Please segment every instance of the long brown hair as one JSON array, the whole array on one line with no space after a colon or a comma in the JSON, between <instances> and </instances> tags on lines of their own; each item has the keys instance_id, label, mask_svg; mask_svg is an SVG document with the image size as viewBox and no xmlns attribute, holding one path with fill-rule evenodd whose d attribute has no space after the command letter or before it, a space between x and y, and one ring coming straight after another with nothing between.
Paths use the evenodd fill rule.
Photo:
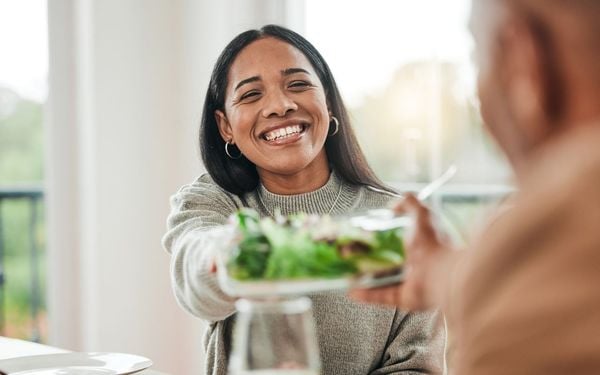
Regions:
<instances>
[{"instance_id":1,"label":"long brown hair","mask_svg":"<svg viewBox=\"0 0 600 375\"><path fill-rule=\"evenodd\" d=\"M229 192L240 195L253 190L258 186L259 178L255 165L242 155L239 159L232 159L224 153L225 143L220 135L214 114L216 110L224 110L225 95L228 73L231 65L241 50L254 41L267 37L276 38L292 45L304 54L315 70L324 88L330 111L339 121L339 130L334 136L328 137L325 147L330 165L345 181L351 184L371 186L389 192L394 191L379 180L370 167L359 145L350 123L348 114L332 74L326 62L314 46L298 33L277 25L267 25L258 30L249 30L238 35L227 45L217 60L212 73L205 100L200 128L199 144L203 162L208 172L217 184Z\"/></svg>"}]
</instances>

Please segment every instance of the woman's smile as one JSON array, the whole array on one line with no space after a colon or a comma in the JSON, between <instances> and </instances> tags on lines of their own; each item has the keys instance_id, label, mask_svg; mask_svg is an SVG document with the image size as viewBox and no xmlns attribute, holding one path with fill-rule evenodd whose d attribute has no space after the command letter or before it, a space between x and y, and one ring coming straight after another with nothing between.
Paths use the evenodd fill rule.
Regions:
<instances>
[{"instance_id":1,"label":"woman's smile","mask_svg":"<svg viewBox=\"0 0 600 375\"><path fill-rule=\"evenodd\" d=\"M287 145L298 141L302 138L309 126L309 124L305 122L286 121L286 123L270 127L261 133L259 137L270 145Z\"/></svg>"}]
</instances>

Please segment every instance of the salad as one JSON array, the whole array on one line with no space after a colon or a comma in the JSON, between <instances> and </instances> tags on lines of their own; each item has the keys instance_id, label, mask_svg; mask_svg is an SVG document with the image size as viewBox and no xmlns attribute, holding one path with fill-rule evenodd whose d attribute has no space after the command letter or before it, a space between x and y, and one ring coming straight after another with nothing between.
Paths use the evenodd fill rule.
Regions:
<instances>
[{"instance_id":1,"label":"salad","mask_svg":"<svg viewBox=\"0 0 600 375\"><path fill-rule=\"evenodd\" d=\"M398 270L405 258L401 227L378 231L367 231L352 225L348 220L336 219L326 215L322 216L299 214L286 217L279 215L274 218L260 218L256 211L249 209L243 209L232 215L231 221L236 229L232 248L225 264L229 277L241 281L328 278L329 279L367 274L384 275Z\"/></svg>"}]
</instances>

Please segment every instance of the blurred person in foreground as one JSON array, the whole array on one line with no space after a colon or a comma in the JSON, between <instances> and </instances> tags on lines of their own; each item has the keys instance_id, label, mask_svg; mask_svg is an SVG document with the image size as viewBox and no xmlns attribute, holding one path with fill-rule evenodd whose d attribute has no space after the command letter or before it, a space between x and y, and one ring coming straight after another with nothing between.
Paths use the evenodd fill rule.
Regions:
<instances>
[{"instance_id":1,"label":"blurred person in foreground","mask_svg":"<svg viewBox=\"0 0 600 375\"><path fill-rule=\"evenodd\" d=\"M367 302L388 304L414 310L442 307L446 314L454 353L450 362L451 374L529 374L600 374L600 200L600 0L473 0L471 26L476 42L476 56L480 70L478 80L482 115L489 131L504 151L514 168L519 188L508 204L465 251L454 251L433 228L429 211L411 196L400 202L396 209L416 216L415 231L408 244L407 280L401 285L371 290L354 290L353 297Z\"/></svg>"}]
</instances>

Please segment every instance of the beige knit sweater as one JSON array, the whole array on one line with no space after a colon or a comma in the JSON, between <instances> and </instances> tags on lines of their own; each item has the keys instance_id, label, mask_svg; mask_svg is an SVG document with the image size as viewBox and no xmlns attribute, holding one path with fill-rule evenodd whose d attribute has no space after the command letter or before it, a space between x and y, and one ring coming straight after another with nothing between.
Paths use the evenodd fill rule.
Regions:
<instances>
[{"instance_id":1,"label":"beige knit sweater","mask_svg":"<svg viewBox=\"0 0 600 375\"><path fill-rule=\"evenodd\" d=\"M262 186L241 197L224 191L207 175L203 175L193 183L182 187L171 199L172 210L168 220L168 231L163 239L163 245L172 257L171 268L172 284L177 301L184 309L209 323L205 337L206 375L226 375L232 328L235 318L234 299L223 293L219 287L215 275L209 272L209 265L220 248L219 240L211 232L211 228L226 223L228 216L241 207L250 207L258 211L261 216L269 216L278 207L284 215L297 212L343 214L354 211L385 206L394 196L368 187L345 184L336 173L332 173L328 182L318 190L309 193L287 196L272 194ZM322 364L322 373L328 375L405 374L442 373L445 334L439 323L439 316L435 314L417 314L359 304L348 299L343 291L311 295Z\"/></svg>"}]
</instances>

